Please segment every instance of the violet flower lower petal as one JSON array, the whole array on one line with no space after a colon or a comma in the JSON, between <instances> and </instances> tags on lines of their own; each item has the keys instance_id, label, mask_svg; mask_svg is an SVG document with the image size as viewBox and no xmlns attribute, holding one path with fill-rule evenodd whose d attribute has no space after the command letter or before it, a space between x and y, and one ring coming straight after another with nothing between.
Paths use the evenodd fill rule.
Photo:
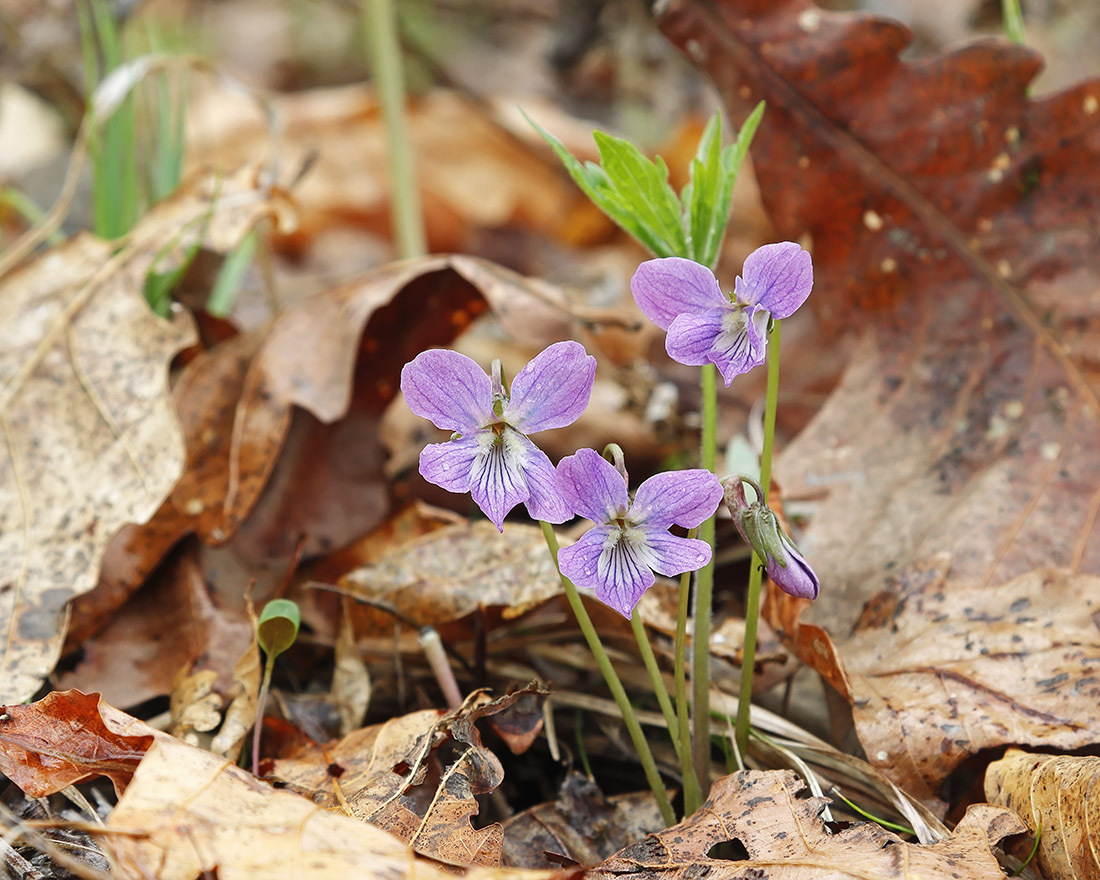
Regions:
<instances>
[{"instance_id":1,"label":"violet flower lower petal","mask_svg":"<svg viewBox=\"0 0 1100 880\"><path fill-rule=\"evenodd\" d=\"M513 507L528 500L530 493L525 477L526 447L519 441L520 435L509 429L505 429L498 443L492 431L482 432L479 437L480 448L470 470L470 495L486 515L502 533L504 518Z\"/></svg>"},{"instance_id":2,"label":"violet flower lower petal","mask_svg":"<svg viewBox=\"0 0 1100 880\"><path fill-rule=\"evenodd\" d=\"M466 434L489 423L492 419L491 379L476 362L466 356L450 350L433 349L422 352L412 361L404 365L401 374L401 388L408 406L417 415L430 420L439 428Z\"/></svg>"},{"instance_id":3,"label":"violet flower lower petal","mask_svg":"<svg viewBox=\"0 0 1100 880\"><path fill-rule=\"evenodd\" d=\"M769 311L774 318L781 319L789 316L803 304L811 291L813 283L812 259L809 253L793 242L780 242L762 246L749 255L744 264L742 274L735 280L735 295L741 302L751 305L760 305Z\"/></svg>"},{"instance_id":4,"label":"violet flower lower petal","mask_svg":"<svg viewBox=\"0 0 1100 880\"><path fill-rule=\"evenodd\" d=\"M597 598L628 618L645 591L655 583L654 573L645 562L645 554L640 545L631 540L628 535L620 532L619 539L605 546L599 557L597 565L598 579L595 588Z\"/></svg>"},{"instance_id":5,"label":"violet flower lower petal","mask_svg":"<svg viewBox=\"0 0 1100 880\"><path fill-rule=\"evenodd\" d=\"M572 518L573 512L565 502L558 487L556 469L544 452L525 436L516 433L517 440L526 450L526 463L524 467L524 475L530 495L524 504L533 519L556 524L562 523Z\"/></svg>"},{"instance_id":6,"label":"violet flower lower petal","mask_svg":"<svg viewBox=\"0 0 1100 880\"><path fill-rule=\"evenodd\" d=\"M561 573L570 579L578 587L594 589L599 581L598 569L599 559L606 543L616 538L618 530L610 525L597 525L587 531L572 545L559 548L558 561Z\"/></svg>"},{"instance_id":7,"label":"violet flower lower petal","mask_svg":"<svg viewBox=\"0 0 1100 880\"><path fill-rule=\"evenodd\" d=\"M686 365L701 366L712 362L711 358L715 343L723 331L723 317L732 310L728 308L714 308L701 313L685 313L676 317L669 327L666 338L666 351L673 360Z\"/></svg>"},{"instance_id":8,"label":"violet flower lower petal","mask_svg":"<svg viewBox=\"0 0 1100 880\"><path fill-rule=\"evenodd\" d=\"M713 515L723 495L722 485L714 474L704 469L687 469L656 474L643 482L637 490L629 515L632 522L649 530L665 530L673 524L688 528L696 528Z\"/></svg>"},{"instance_id":9,"label":"violet flower lower petal","mask_svg":"<svg viewBox=\"0 0 1100 880\"><path fill-rule=\"evenodd\" d=\"M479 450L478 432L454 440L425 446L420 455L419 471L423 477L432 483L453 493L464 493L470 490L471 470Z\"/></svg>"},{"instance_id":10,"label":"violet flower lower petal","mask_svg":"<svg viewBox=\"0 0 1100 880\"><path fill-rule=\"evenodd\" d=\"M647 565L657 573L667 577L677 576L685 572L698 570L709 562L712 552L709 544L702 540L678 537L666 531L646 531L645 560Z\"/></svg>"},{"instance_id":11,"label":"violet flower lower petal","mask_svg":"<svg viewBox=\"0 0 1100 880\"><path fill-rule=\"evenodd\" d=\"M669 257L642 262L631 279L630 287L638 306L649 319L662 329L667 330L675 318L682 313L698 314L726 302L716 278L708 268L691 260L675 257Z\"/></svg>"}]
</instances>

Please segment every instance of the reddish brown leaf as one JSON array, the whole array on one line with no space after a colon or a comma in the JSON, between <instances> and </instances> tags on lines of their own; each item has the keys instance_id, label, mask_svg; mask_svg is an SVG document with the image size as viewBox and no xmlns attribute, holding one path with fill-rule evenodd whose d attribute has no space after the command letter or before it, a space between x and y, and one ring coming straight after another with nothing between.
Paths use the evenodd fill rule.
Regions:
<instances>
[{"instance_id":1,"label":"reddish brown leaf","mask_svg":"<svg viewBox=\"0 0 1100 880\"><path fill-rule=\"evenodd\" d=\"M1027 88L1041 61L1034 51L989 39L919 63L900 60L909 33L898 23L862 15L828 13L803 0L773 3L733 0L714 5L679 0L661 20L664 30L711 74L737 121L761 98L769 107L754 145L755 166L766 204L782 236L813 238L816 285L811 301L834 333L856 324L866 329L846 376L812 424L777 463L789 497L823 499L802 544L824 584L810 617L819 627L800 633L788 597L773 604L773 619L793 637L801 655L843 688L854 703L858 731L870 758L912 791L933 799L943 778L966 756L1007 741L1075 747L1100 740L1094 709L1099 691L1093 671L1100 647L1088 600L1100 568L1100 364L1096 357L1100 278L1100 82L1090 81L1048 98L1028 99ZM866 601L888 594L889 623L878 624L872 611L853 641L846 640ZM1003 643L1018 616L1032 656ZM940 570L941 586L927 590L931 570ZM1026 614L1008 606L1026 598Z\"/></svg>"},{"instance_id":2,"label":"reddish brown leaf","mask_svg":"<svg viewBox=\"0 0 1100 880\"><path fill-rule=\"evenodd\" d=\"M98 694L87 694L74 690L52 692L35 704L0 706L0 771L31 797L44 797L79 782L101 776L109 776L119 793L124 789L154 738L150 735L122 735L108 728L100 711L105 707Z\"/></svg>"}]
</instances>

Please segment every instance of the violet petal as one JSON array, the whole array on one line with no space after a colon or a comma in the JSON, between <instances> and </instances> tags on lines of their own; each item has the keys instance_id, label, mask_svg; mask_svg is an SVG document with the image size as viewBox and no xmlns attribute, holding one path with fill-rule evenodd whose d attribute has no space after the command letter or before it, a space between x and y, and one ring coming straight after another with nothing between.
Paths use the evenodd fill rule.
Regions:
<instances>
[{"instance_id":1,"label":"violet petal","mask_svg":"<svg viewBox=\"0 0 1100 880\"><path fill-rule=\"evenodd\" d=\"M523 471L527 461L527 448L517 439L522 436L513 431L505 431L498 440L491 432L484 432L480 439L479 450L470 471L470 491L473 499L492 522L503 532L503 519L512 508L528 499L530 494Z\"/></svg>"},{"instance_id":2,"label":"violet petal","mask_svg":"<svg viewBox=\"0 0 1100 880\"><path fill-rule=\"evenodd\" d=\"M526 449L526 463L524 467L524 476L530 495L525 503L530 516L534 519L557 524L572 519L573 513L566 504L558 487L556 469L544 452L524 435L505 429L505 434L514 434L516 441Z\"/></svg>"},{"instance_id":3,"label":"violet petal","mask_svg":"<svg viewBox=\"0 0 1100 880\"><path fill-rule=\"evenodd\" d=\"M598 565L600 556L607 542L617 537L620 532L617 526L605 525L597 525L583 534L580 539L570 546L560 548L558 552L558 563L562 574L569 578L578 587L594 589L599 580Z\"/></svg>"},{"instance_id":4,"label":"violet petal","mask_svg":"<svg viewBox=\"0 0 1100 880\"><path fill-rule=\"evenodd\" d=\"M666 351L672 359L680 363L693 366L701 366L711 362L711 354L717 341L723 333L723 318L732 313L732 309L724 308L714 308L698 314L682 314L676 317L668 329L666 340Z\"/></svg>"},{"instance_id":5,"label":"violet petal","mask_svg":"<svg viewBox=\"0 0 1100 880\"><path fill-rule=\"evenodd\" d=\"M597 598L629 619L635 606L645 591L655 583L655 576L645 561L646 554L642 545L631 540L620 530L620 539L611 543L606 543L597 563L598 580L595 586Z\"/></svg>"},{"instance_id":6,"label":"violet petal","mask_svg":"<svg viewBox=\"0 0 1100 880\"><path fill-rule=\"evenodd\" d=\"M493 421L491 406L491 381L485 371L469 358L451 350L433 349L422 352L402 369L400 384L407 404L416 415L430 420L439 428L466 434Z\"/></svg>"},{"instance_id":7,"label":"violet petal","mask_svg":"<svg viewBox=\"0 0 1100 880\"><path fill-rule=\"evenodd\" d=\"M748 332L751 321L746 314L747 322L736 332L723 334L716 347L710 354L710 359L722 375L727 388L736 376L746 373L765 361L767 337Z\"/></svg>"},{"instance_id":8,"label":"violet petal","mask_svg":"<svg viewBox=\"0 0 1100 880\"><path fill-rule=\"evenodd\" d=\"M470 490L470 472L479 450L479 432L442 443L426 445L420 455L419 471L426 480L451 492L464 493Z\"/></svg>"},{"instance_id":9,"label":"violet petal","mask_svg":"<svg viewBox=\"0 0 1100 880\"><path fill-rule=\"evenodd\" d=\"M696 539L682 538L662 530L647 532L644 558L647 565L659 574L668 577L676 576L688 571L695 571L706 565L712 554L710 546L707 542Z\"/></svg>"},{"instance_id":10,"label":"violet petal","mask_svg":"<svg viewBox=\"0 0 1100 880\"><path fill-rule=\"evenodd\" d=\"M798 551L789 544L786 547L786 567L781 566L773 557L769 557L765 566L770 579L783 591L795 597L814 599L818 597L820 586L816 574Z\"/></svg>"},{"instance_id":11,"label":"violet petal","mask_svg":"<svg viewBox=\"0 0 1100 880\"><path fill-rule=\"evenodd\" d=\"M571 511L599 524L606 523L625 513L629 503L625 481L615 468L592 449L582 448L572 455L564 457L559 463L557 469L557 484L566 505Z\"/></svg>"},{"instance_id":12,"label":"violet petal","mask_svg":"<svg viewBox=\"0 0 1100 880\"><path fill-rule=\"evenodd\" d=\"M642 262L630 281L631 290L639 307L647 317L662 329L667 330L677 316L684 313L697 314L726 302L715 276L707 267L684 258L670 257Z\"/></svg>"},{"instance_id":13,"label":"violet petal","mask_svg":"<svg viewBox=\"0 0 1100 880\"><path fill-rule=\"evenodd\" d=\"M552 344L530 361L516 376L511 385L509 402L504 411L504 420L523 433L530 433L567 426L576 420L588 405L594 380L597 359L587 354L582 345L572 340Z\"/></svg>"},{"instance_id":14,"label":"violet petal","mask_svg":"<svg viewBox=\"0 0 1100 880\"><path fill-rule=\"evenodd\" d=\"M687 528L695 528L714 514L723 495L723 489L717 477L709 471L702 469L687 469L656 474L643 482L638 488L628 517L634 525L645 525L647 529L665 529L674 524Z\"/></svg>"},{"instance_id":15,"label":"violet petal","mask_svg":"<svg viewBox=\"0 0 1100 880\"><path fill-rule=\"evenodd\" d=\"M753 252L745 261L741 275L735 280L735 296L742 302L754 305L759 303L776 318L781 319L789 316L803 304L811 291L813 282L812 256L795 242L780 242L762 246Z\"/></svg>"}]
</instances>

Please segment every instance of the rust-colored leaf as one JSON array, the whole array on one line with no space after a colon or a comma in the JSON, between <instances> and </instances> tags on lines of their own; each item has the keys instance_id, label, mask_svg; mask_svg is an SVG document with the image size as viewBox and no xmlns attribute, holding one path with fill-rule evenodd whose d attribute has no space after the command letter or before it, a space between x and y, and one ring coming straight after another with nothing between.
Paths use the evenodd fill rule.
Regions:
<instances>
[{"instance_id":1,"label":"rust-colored leaf","mask_svg":"<svg viewBox=\"0 0 1100 880\"><path fill-rule=\"evenodd\" d=\"M1032 754L1011 748L1002 759L991 764L986 772L985 793L990 802L1010 808L1022 816L1032 837L1041 832L1037 855L1038 866L1047 880L1083 880L1100 875L1100 758Z\"/></svg>"},{"instance_id":2,"label":"rust-colored leaf","mask_svg":"<svg viewBox=\"0 0 1100 880\"><path fill-rule=\"evenodd\" d=\"M110 777L119 793L123 790L154 739L148 734L130 735L120 734L108 727L101 714L102 702L99 694L87 694L74 690L52 692L38 702L27 705L0 706L0 771L31 797L44 797L81 781L102 776Z\"/></svg>"},{"instance_id":3,"label":"rust-colored leaf","mask_svg":"<svg viewBox=\"0 0 1100 880\"><path fill-rule=\"evenodd\" d=\"M820 815L828 800L810 796L801 780L789 771L744 771L717 780L706 805L682 823L634 843L586 874L592 880L606 880L628 873L643 880L705 875L716 880L761 877L776 878L858 878L862 880L894 878L952 877L961 880L1000 880L1004 875L990 848L1003 837L1024 830L1021 822L1011 811L986 805L971 807L950 837L927 846L907 843L883 828L868 822L829 834ZM728 841L739 841L748 857L730 862L707 856L713 847Z\"/></svg>"},{"instance_id":4,"label":"rust-colored leaf","mask_svg":"<svg viewBox=\"0 0 1100 880\"><path fill-rule=\"evenodd\" d=\"M1095 356L1100 284L1095 218L1100 212L1100 82L1089 81L1052 96L1030 99L1026 90L1041 61L1033 51L991 38L918 63L900 59L910 34L895 22L864 15L829 13L803 1L726 0L717 4L677 0L662 18L662 28L712 75L736 121L761 98L769 107L754 143L754 164L766 204L782 237L810 236L813 240L816 309L831 334L855 325L865 329L847 372L815 420L784 453L777 465L788 497L821 501L801 545L822 578L822 594L807 617L817 626L800 634L792 601L780 596L772 612L805 659L839 684L853 702L858 732L870 759L915 794L933 800L944 777L967 756L1006 741L1075 747L1100 740L1093 710L1098 692L1090 665L1100 654L1100 638L1089 622L1100 564L1100 367ZM866 624L848 639L866 601L889 595L889 624ZM926 590L932 569L939 569L943 587ZM1008 622L1022 617L1016 644Z\"/></svg>"}]
</instances>

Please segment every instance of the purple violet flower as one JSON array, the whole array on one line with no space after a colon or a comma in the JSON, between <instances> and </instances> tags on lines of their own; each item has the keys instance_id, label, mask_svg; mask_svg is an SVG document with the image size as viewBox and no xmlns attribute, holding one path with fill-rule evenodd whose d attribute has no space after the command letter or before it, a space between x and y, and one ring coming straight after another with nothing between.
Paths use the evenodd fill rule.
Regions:
<instances>
[{"instance_id":1,"label":"purple violet flower","mask_svg":"<svg viewBox=\"0 0 1100 880\"><path fill-rule=\"evenodd\" d=\"M711 548L705 541L678 537L667 532L672 524L694 529L713 514L722 496L722 487L713 473L697 469L660 473L642 482L631 505L624 475L595 451L585 448L562 459L557 468L558 487L571 510L595 523L574 545L558 550L558 561L562 572L579 587L594 588L597 598L629 619L642 594L655 582L654 571L667 577L702 568L711 558Z\"/></svg>"},{"instance_id":2,"label":"purple violet flower","mask_svg":"<svg viewBox=\"0 0 1100 880\"><path fill-rule=\"evenodd\" d=\"M521 502L534 519L561 524L573 515L557 487L555 469L546 455L525 435L572 424L588 406L597 362L578 342L566 341L550 345L523 368L511 383L510 396L504 391L499 361L494 362L492 379L471 359L454 351L439 349L424 351L402 368L401 389L412 412L455 434L448 442L427 445L421 452L419 470L426 480L454 493L470 492L474 501L501 532L505 515Z\"/></svg>"},{"instance_id":3,"label":"purple violet flower","mask_svg":"<svg viewBox=\"0 0 1100 880\"><path fill-rule=\"evenodd\" d=\"M751 480L737 476L723 479L724 500L731 514L734 524L745 541L764 562L765 569L772 582L786 593L799 598L816 599L820 588L817 575L779 524L775 513L759 500L763 495L760 486ZM743 485L746 480L756 489L758 501L748 504Z\"/></svg>"},{"instance_id":4,"label":"purple violet flower","mask_svg":"<svg viewBox=\"0 0 1100 880\"><path fill-rule=\"evenodd\" d=\"M683 364L698 366L714 363L729 387L733 378L765 362L769 320L787 318L803 304L812 289L813 274L810 254L794 242L780 242L760 247L747 257L731 296L724 295L713 273L706 266L678 257L649 260L640 265L631 280L631 289L638 305L650 320L666 331L666 349L670 357Z\"/></svg>"}]
</instances>

